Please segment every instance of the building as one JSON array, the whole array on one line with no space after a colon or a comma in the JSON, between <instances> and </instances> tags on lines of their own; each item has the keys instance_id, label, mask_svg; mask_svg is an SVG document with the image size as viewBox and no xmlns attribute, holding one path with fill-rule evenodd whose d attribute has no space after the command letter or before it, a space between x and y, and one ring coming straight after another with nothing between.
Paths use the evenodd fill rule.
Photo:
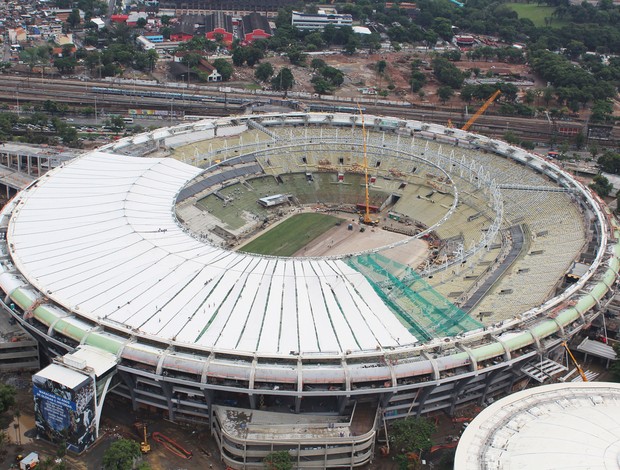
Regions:
<instances>
[{"instance_id":1,"label":"building","mask_svg":"<svg viewBox=\"0 0 620 470\"><path fill-rule=\"evenodd\" d=\"M198 68L202 71L207 73L207 82L217 82L222 80L222 76L212 64L208 62L204 57L199 60Z\"/></svg>"},{"instance_id":2,"label":"building","mask_svg":"<svg viewBox=\"0 0 620 470\"><path fill-rule=\"evenodd\" d=\"M454 470L477 470L481 468L569 468L573 469L618 468L620 433L618 422L620 415L620 383L569 383L546 385L515 393L496 402L483 410L465 429L457 447Z\"/></svg>"},{"instance_id":3,"label":"building","mask_svg":"<svg viewBox=\"0 0 620 470\"><path fill-rule=\"evenodd\" d=\"M251 1L243 0L164 0L160 2L160 11L165 10L173 11L177 14L185 13L198 14L209 14L215 12L219 12L238 17L255 12L263 14L268 17L276 17L279 9L296 4L294 0L255 0Z\"/></svg>"},{"instance_id":4,"label":"building","mask_svg":"<svg viewBox=\"0 0 620 470\"><path fill-rule=\"evenodd\" d=\"M273 34L267 18L257 13L253 13L243 16L241 24L241 37L243 42L248 44L258 39L267 39Z\"/></svg>"},{"instance_id":5,"label":"building","mask_svg":"<svg viewBox=\"0 0 620 470\"><path fill-rule=\"evenodd\" d=\"M195 36L200 36L205 34L204 26L205 24L205 15L191 15L187 14L180 17L178 22L173 25L170 37L171 41L185 42L191 39Z\"/></svg>"},{"instance_id":6,"label":"building","mask_svg":"<svg viewBox=\"0 0 620 470\"><path fill-rule=\"evenodd\" d=\"M111 17L110 18L113 23L126 23L129 17L129 15L119 14L114 14L116 15L111 15Z\"/></svg>"},{"instance_id":7,"label":"building","mask_svg":"<svg viewBox=\"0 0 620 470\"><path fill-rule=\"evenodd\" d=\"M155 35L145 35L144 37L149 41L152 43L162 43L164 42L164 38L163 35L157 34Z\"/></svg>"},{"instance_id":8,"label":"building","mask_svg":"<svg viewBox=\"0 0 620 470\"><path fill-rule=\"evenodd\" d=\"M349 14L339 14L334 11L319 10L316 14L293 11L292 14L292 25L297 28L303 30L322 30L329 24L337 27L348 26L352 26L352 16Z\"/></svg>"},{"instance_id":9,"label":"building","mask_svg":"<svg viewBox=\"0 0 620 470\"><path fill-rule=\"evenodd\" d=\"M231 47L234 37L234 29L231 16L230 16L220 12L214 13L205 16L205 21L204 25L206 38L213 41L217 41L219 40L228 47Z\"/></svg>"},{"instance_id":10,"label":"building","mask_svg":"<svg viewBox=\"0 0 620 470\"><path fill-rule=\"evenodd\" d=\"M454 41L458 48L469 48L473 47L476 43L476 41L474 37L469 35L455 35L454 37Z\"/></svg>"},{"instance_id":11,"label":"building","mask_svg":"<svg viewBox=\"0 0 620 470\"><path fill-rule=\"evenodd\" d=\"M287 194L278 194L274 195L268 196L258 199L258 203L265 207L274 207L280 205L289 203L293 195Z\"/></svg>"},{"instance_id":12,"label":"building","mask_svg":"<svg viewBox=\"0 0 620 470\"><path fill-rule=\"evenodd\" d=\"M145 37L146 36L141 35L137 37L136 38L136 43L142 50L146 51L155 49L155 44Z\"/></svg>"},{"instance_id":13,"label":"building","mask_svg":"<svg viewBox=\"0 0 620 470\"><path fill-rule=\"evenodd\" d=\"M113 359L114 365L94 379L138 408L155 407L172 421L199 423L209 428L218 442L223 461L232 468L255 468L271 450L289 449L295 457L320 469L334 465L350 468L369 463L377 431L397 419L444 411L453 416L462 405L489 403L534 379L544 381L566 369L559 360L563 342L577 335L586 325L597 325L614 295L620 263L620 226L590 190L550 160L498 140L425 122L366 115L363 120L357 111L246 115L191 122L121 139L53 169L17 194L0 213L0 290L0 308L39 342L40 353L64 369L98 370L93 350ZM301 209L341 211L350 219L360 198L362 149L366 149L375 185L369 193L370 204L379 207L387 201L399 220L386 219L384 232L401 236L396 243L380 237L368 250L315 256L287 257L252 255L230 248L236 237L282 208L266 208L256 202L264 194L292 194ZM229 136L240 143L194 154L196 166L163 156L177 148L194 149L196 143ZM588 265L588 270L568 286L562 282L575 259ZM418 250L424 260L410 261L410 251ZM343 228L348 237L365 234ZM83 362L64 359L76 353ZM77 377L66 386L82 385ZM347 184L335 183L341 173ZM75 202L97 200L97 205Z\"/></svg>"}]
</instances>

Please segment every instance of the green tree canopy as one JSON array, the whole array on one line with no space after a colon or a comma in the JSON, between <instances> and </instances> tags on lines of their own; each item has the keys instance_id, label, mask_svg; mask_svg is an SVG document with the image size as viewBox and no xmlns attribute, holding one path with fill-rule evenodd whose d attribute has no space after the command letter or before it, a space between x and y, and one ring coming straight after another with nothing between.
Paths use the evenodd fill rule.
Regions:
<instances>
[{"instance_id":1,"label":"green tree canopy","mask_svg":"<svg viewBox=\"0 0 620 470\"><path fill-rule=\"evenodd\" d=\"M395 421L392 425L390 439L396 449L404 451L405 453L412 452L418 452L421 450L428 450L432 445L431 437L435 430L435 425L425 418L408 418Z\"/></svg>"},{"instance_id":2,"label":"green tree canopy","mask_svg":"<svg viewBox=\"0 0 620 470\"><path fill-rule=\"evenodd\" d=\"M129 470L134 467L134 463L141 455L139 443L133 440L127 439L121 439L114 442L105 452L103 458L103 468L106 470Z\"/></svg>"},{"instance_id":3,"label":"green tree canopy","mask_svg":"<svg viewBox=\"0 0 620 470\"><path fill-rule=\"evenodd\" d=\"M222 80L225 81L229 80L232 76L234 71L232 64L225 59L219 58L214 60L212 64L222 76Z\"/></svg>"},{"instance_id":4,"label":"green tree canopy","mask_svg":"<svg viewBox=\"0 0 620 470\"><path fill-rule=\"evenodd\" d=\"M620 153L615 152L610 150L606 150L598 159L597 161L600 166L602 171L609 173L616 174L620 174Z\"/></svg>"},{"instance_id":5,"label":"green tree canopy","mask_svg":"<svg viewBox=\"0 0 620 470\"><path fill-rule=\"evenodd\" d=\"M608 196L613 188L613 186L605 176L601 175L597 175L593 178L593 182L589 186L592 190L596 192L599 196L604 197Z\"/></svg>"},{"instance_id":6,"label":"green tree canopy","mask_svg":"<svg viewBox=\"0 0 620 470\"><path fill-rule=\"evenodd\" d=\"M256 79L260 81L265 82L272 76L274 72L274 68L270 62L263 62L257 67L254 74Z\"/></svg>"},{"instance_id":7,"label":"green tree canopy","mask_svg":"<svg viewBox=\"0 0 620 470\"><path fill-rule=\"evenodd\" d=\"M282 68L276 76L272 78L271 83L272 88L277 91L284 91L285 93L293 87L295 82L294 77L291 70L287 68Z\"/></svg>"},{"instance_id":8,"label":"green tree canopy","mask_svg":"<svg viewBox=\"0 0 620 470\"><path fill-rule=\"evenodd\" d=\"M0 413L4 413L11 407L15 405L15 399L17 392L13 386L4 384L0 384Z\"/></svg>"},{"instance_id":9,"label":"green tree canopy","mask_svg":"<svg viewBox=\"0 0 620 470\"><path fill-rule=\"evenodd\" d=\"M276 452L272 452L264 458L263 462L268 470L293 470L293 463L291 455L286 451L278 451Z\"/></svg>"}]
</instances>

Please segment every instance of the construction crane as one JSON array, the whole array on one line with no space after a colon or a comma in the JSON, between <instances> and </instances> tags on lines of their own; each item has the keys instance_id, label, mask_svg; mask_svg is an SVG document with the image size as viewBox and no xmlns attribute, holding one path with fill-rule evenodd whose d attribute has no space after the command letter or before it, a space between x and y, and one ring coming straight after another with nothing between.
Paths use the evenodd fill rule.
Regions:
<instances>
[{"instance_id":1,"label":"construction crane","mask_svg":"<svg viewBox=\"0 0 620 470\"><path fill-rule=\"evenodd\" d=\"M577 361L569 347L566 341L562 341L562 345L566 350L568 354L576 368L578 372L581 377L583 382L588 382L587 376Z\"/></svg>"},{"instance_id":2,"label":"construction crane","mask_svg":"<svg viewBox=\"0 0 620 470\"><path fill-rule=\"evenodd\" d=\"M147 424L144 422L136 422L135 425L139 432L142 429L143 439L140 443L140 449L143 454L145 454L151 451L151 447L148 441L147 434Z\"/></svg>"},{"instance_id":3,"label":"construction crane","mask_svg":"<svg viewBox=\"0 0 620 470\"><path fill-rule=\"evenodd\" d=\"M486 110L495 100L501 93L501 90L496 90L491 96L477 111L467 122L462 128L462 130L467 131Z\"/></svg>"},{"instance_id":4,"label":"construction crane","mask_svg":"<svg viewBox=\"0 0 620 470\"><path fill-rule=\"evenodd\" d=\"M367 155L367 136L365 126L365 122L364 115L362 109L359 104L357 104L362 123L363 147L363 163L365 178L365 211L363 216L361 219L362 222L367 225L377 225L379 221L377 220L373 220L370 215L369 190L368 164Z\"/></svg>"}]
</instances>

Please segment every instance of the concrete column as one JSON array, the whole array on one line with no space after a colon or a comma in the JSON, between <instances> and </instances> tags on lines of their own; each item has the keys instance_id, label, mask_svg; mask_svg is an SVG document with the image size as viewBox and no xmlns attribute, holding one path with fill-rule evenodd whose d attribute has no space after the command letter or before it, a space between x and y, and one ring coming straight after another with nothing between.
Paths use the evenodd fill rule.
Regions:
<instances>
[{"instance_id":1,"label":"concrete column","mask_svg":"<svg viewBox=\"0 0 620 470\"><path fill-rule=\"evenodd\" d=\"M425 403L432 391L435 387L437 385L432 385L424 388L419 398L419 403L418 408L416 411L416 417L420 417Z\"/></svg>"},{"instance_id":2,"label":"concrete column","mask_svg":"<svg viewBox=\"0 0 620 470\"><path fill-rule=\"evenodd\" d=\"M136 386L135 379L131 375L124 371L119 370L118 373L121 378L126 385L128 387L132 403L132 408L134 412L138 410L138 404L136 400L135 387Z\"/></svg>"},{"instance_id":3,"label":"concrete column","mask_svg":"<svg viewBox=\"0 0 620 470\"><path fill-rule=\"evenodd\" d=\"M169 419L174 422L174 414L172 398L172 385L167 382L161 381L159 383L161 387L165 397L168 405Z\"/></svg>"}]
</instances>

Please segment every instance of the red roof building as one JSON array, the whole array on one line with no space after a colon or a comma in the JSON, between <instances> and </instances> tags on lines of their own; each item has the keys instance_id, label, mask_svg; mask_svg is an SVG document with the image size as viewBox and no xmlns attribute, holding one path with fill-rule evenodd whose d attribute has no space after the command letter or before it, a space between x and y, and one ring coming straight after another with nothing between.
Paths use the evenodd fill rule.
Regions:
<instances>
[{"instance_id":1,"label":"red roof building","mask_svg":"<svg viewBox=\"0 0 620 470\"><path fill-rule=\"evenodd\" d=\"M218 37L221 37L222 43L228 47L232 46L233 38L233 31L232 17L221 12L206 15L205 20L205 33L206 38L213 41L217 41Z\"/></svg>"},{"instance_id":2,"label":"red roof building","mask_svg":"<svg viewBox=\"0 0 620 470\"><path fill-rule=\"evenodd\" d=\"M264 39L269 38L272 34L272 30L266 17L256 13L251 13L251 14L244 16L241 23L242 33L242 39L244 43L250 43L258 39Z\"/></svg>"},{"instance_id":3,"label":"red roof building","mask_svg":"<svg viewBox=\"0 0 620 470\"><path fill-rule=\"evenodd\" d=\"M129 17L130 16L126 15L116 14L117 15L112 15L110 18L112 22L117 23L126 23L126 22Z\"/></svg>"}]
</instances>

